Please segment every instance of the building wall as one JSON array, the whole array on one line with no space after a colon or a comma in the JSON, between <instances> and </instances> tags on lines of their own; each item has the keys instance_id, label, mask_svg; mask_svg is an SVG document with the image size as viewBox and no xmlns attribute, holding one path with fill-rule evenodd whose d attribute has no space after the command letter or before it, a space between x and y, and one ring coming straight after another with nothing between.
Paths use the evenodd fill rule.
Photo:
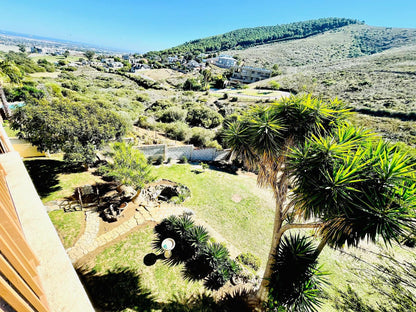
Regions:
<instances>
[{"instance_id":1,"label":"building wall","mask_svg":"<svg viewBox=\"0 0 416 312\"><path fill-rule=\"evenodd\" d=\"M67 312L78 311L93 312L94 310L49 217L43 204L40 199L18 152L14 151L3 128L0 123L0 140L2 147L0 157L0 298L16 311L21 312L36 312L51 311ZM4 302L0 302L0 310L5 306ZM29 301L32 306L27 305Z\"/></svg>"}]
</instances>

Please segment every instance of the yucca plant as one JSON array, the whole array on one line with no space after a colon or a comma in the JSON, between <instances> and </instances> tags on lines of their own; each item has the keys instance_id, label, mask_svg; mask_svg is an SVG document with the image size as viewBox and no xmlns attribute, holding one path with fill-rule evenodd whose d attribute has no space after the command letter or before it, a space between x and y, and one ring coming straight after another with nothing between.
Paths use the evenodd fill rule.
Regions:
<instances>
[{"instance_id":1,"label":"yucca plant","mask_svg":"<svg viewBox=\"0 0 416 312\"><path fill-rule=\"evenodd\" d=\"M164 260L171 265L177 265L186 261L192 257L195 253L195 248L191 245L196 241L203 240L207 233L203 233L202 230L194 230L194 222L191 217L184 215L179 216L171 216L162 220L162 222L155 226L154 231L157 237L152 241L153 248L159 252L163 252L161 245L164 239L171 238L175 240L175 248L173 249L171 258ZM199 234L203 237L193 238L193 234L190 232Z\"/></svg>"},{"instance_id":2,"label":"yucca plant","mask_svg":"<svg viewBox=\"0 0 416 312\"><path fill-rule=\"evenodd\" d=\"M248 300L249 296L253 293L245 288L240 288L231 292L228 292L218 300L218 306L220 311L227 312L232 312L236 311L241 312L250 312L253 310L249 307Z\"/></svg>"},{"instance_id":3,"label":"yucca plant","mask_svg":"<svg viewBox=\"0 0 416 312\"><path fill-rule=\"evenodd\" d=\"M269 293L271 300L275 301L279 305L286 307L289 311L300 312L316 311L316 307L320 305L319 296L321 292L320 286L323 282L322 278L322 274L317 268L317 263L315 255L315 247L307 237L298 234L292 235L290 234L283 237L281 242L274 255L274 262L272 268L273 272L269 280Z\"/></svg>"}]
</instances>

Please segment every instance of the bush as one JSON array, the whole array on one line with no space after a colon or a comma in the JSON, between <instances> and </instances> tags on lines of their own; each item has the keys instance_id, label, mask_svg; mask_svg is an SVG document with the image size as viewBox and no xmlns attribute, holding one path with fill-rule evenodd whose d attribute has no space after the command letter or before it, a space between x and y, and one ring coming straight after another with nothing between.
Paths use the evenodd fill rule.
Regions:
<instances>
[{"instance_id":1,"label":"bush","mask_svg":"<svg viewBox=\"0 0 416 312\"><path fill-rule=\"evenodd\" d=\"M269 84L270 88L274 90L279 90L281 86L280 85L277 81L270 81Z\"/></svg>"},{"instance_id":2,"label":"bush","mask_svg":"<svg viewBox=\"0 0 416 312\"><path fill-rule=\"evenodd\" d=\"M243 253L237 256L236 260L241 263L251 268L255 271L257 271L260 267L260 259L256 256L251 253L247 252L249 253Z\"/></svg>"},{"instance_id":3,"label":"bush","mask_svg":"<svg viewBox=\"0 0 416 312\"><path fill-rule=\"evenodd\" d=\"M154 163L156 165L160 165L162 164L164 160L164 156L161 155L157 157Z\"/></svg>"},{"instance_id":4,"label":"bush","mask_svg":"<svg viewBox=\"0 0 416 312\"><path fill-rule=\"evenodd\" d=\"M184 164L189 162L188 161L188 160L186 156L182 155L179 159L179 162Z\"/></svg>"},{"instance_id":5,"label":"bush","mask_svg":"<svg viewBox=\"0 0 416 312\"><path fill-rule=\"evenodd\" d=\"M214 137L214 133L210 130L198 127L196 127L191 129L191 134L190 138L188 142L193 145L197 147L204 147Z\"/></svg>"},{"instance_id":6,"label":"bush","mask_svg":"<svg viewBox=\"0 0 416 312\"><path fill-rule=\"evenodd\" d=\"M178 107L169 107L168 109L164 110L162 114L159 118L158 120L162 122L167 123L178 121L184 121L186 117L187 113L187 111Z\"/></svg>"},{"instance_id":7,"label":"bush","mask_svg":"<svg viewBox=\"0 0 416 312\"><path fill-rule=\"evenodd\" d=\"M168 137L172 139L182 141L186 141L190 138L191 134L191 131L188 125L183 122L178 121L176 122L165 125L165 132Z\"/></svg>"},{"instance_id":8,"label":"bush","mask_svg":"<svg viewBox=\"0 0 416 312\"><path fill-rule=\"evenodd\" d=\"M316 249L311 240L306 237L299 234L289 235L283 237L279 246L273 255L274 259L272 266L272 273L269 282L269 299L272 303L276 303L285 307L291 311L315 311L320 302L319 298L322 294L322 274L317 268L317 261L315 255Z\"/></svg>"},{"instance_id":9,"label":"bush","mask_svg":"<svg viewBox=\"0 0 416 312\"><path fill-rule=\"evenodd\" d=\"M132 145L123 142L121 143L114 143L111 147L112 151L110 153L114 163L109 163L99 168L99 172L108 177L112 178L122 184L129 185L140 189L145 184L155 179L151 175L151 168L143 153L136 149L134 149Z\"/></svg>"},{"instance_id":10,"label":"bush","mask_svg":"<svg viewBox=\"0 0 416 312\"><path fill-rule=\"evenodd\" d=\"M186 120L191 126L202 127L210 129L218 126L223 122L223 117L217 112L207 107L198 105L194 105L189 108L188 113Z\"/></svg>"},{"instance_id":11,"label":"bush","mask_svg":"<svg viewBox=\"0 0 416 312\"><path fill-rule=\"evenodd\" d=\"M209 148L214 148L218 150L222 150L223 149L221 145L219 144L217 140L211 140L213 141L209 141L205 146Z\"/></svg>"},{"instance_id":12,"label":"bush","mask_svg":"<svg viewBox=\"0 0 416 312\"><path fill-rule=\"evenodd\" d=\"M199 164L203 170L205 170L209 168L209 165L203 162L202 162Z\"/></svg>"}]
</instances>

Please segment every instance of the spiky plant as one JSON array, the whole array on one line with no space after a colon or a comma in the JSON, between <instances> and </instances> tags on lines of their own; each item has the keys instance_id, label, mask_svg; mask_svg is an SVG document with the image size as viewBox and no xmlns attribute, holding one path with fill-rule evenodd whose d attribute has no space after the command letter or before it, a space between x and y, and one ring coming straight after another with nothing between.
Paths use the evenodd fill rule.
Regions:
<instances>
[{"instance_id":1,"label":"spiky plant","mask_svg":"<svg viewBox=\"0 0 416 312\"><path fill-rule=\"evenodd\" d=\"M248 304L248 299L252 292L244 288L240 288L230 293L227 293L218 300L218 305L221 311L226 312L232 312L236 311L241 312L251 312L252 310Z\"/></svg>"},{"instance_id":2,"label":"spiky plant","mask_svg":"<svg viewBox=\"0 0 416 312\"><path fill-rule=\"evenodd\" d=\"M322 282L321 275L317 268L317 262L315 256L315 248L312 243L307 237L297 234L284 236L274 255L274 262L272 268L272 273L268 284L270 297L280 305L286 307L291 311L302 312L315 311L320 302L318 297L320 293L320 285Z\"/></svg>"}]
</instances>

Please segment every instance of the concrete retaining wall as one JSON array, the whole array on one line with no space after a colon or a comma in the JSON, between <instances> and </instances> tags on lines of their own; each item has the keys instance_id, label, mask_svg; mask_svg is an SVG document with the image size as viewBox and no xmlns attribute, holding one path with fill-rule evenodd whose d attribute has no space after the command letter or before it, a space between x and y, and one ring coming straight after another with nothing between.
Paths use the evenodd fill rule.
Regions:
<instances>
[{"instance_id":1,"label":"concrete retaining wall","mask_svg":"<svg viewBox=\"0 0 416 312\"><path fill-rule=\"evenodd\" d=\"M170 158L174 160L178 160L184 156L189 160L194 161L217 161L224 160L228 157L229 150L223 150L219 151L214 148L197 149L192 145L177 146L157 145L146 145L134 147L143 152L146 157L154 157L163 156L167 159Z\"/></svg>"}]
</instances>

